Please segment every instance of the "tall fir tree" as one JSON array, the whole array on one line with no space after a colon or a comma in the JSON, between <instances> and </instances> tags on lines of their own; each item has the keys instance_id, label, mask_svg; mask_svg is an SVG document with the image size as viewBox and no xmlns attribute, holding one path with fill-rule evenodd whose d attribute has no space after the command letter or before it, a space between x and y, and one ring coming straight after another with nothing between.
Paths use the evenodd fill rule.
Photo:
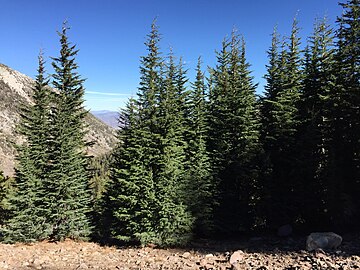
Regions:
<instances>
[{"instance_id":1,"label":"tall fir tree","mask_svg":"<svg viewBox=\"0 0 360 270\"><path fill-rule=\"evenodd\" d=\"M258 178L259 174L258 159L260 152L260 124L259 111L255 93L256 85L253 81L245 55L245 43L234 31L231 40L223 42L223 48L218 57L218 67L211 71L214 79L210 97L210 144L215 171L215 175L219 190L219 207L216 211L216 217L219 227L226 232L237 232L252 229L254 222L257 195Z\"/></svg>"},{"instance_id":2,"label":"tall fir tree","mask_svg":"<svg viewBox=\"0 0 360 270\"><path fill-rule=\"evenodd\" d=\"M147 157L145 154L145 148L140 121L138 108L135 100L131 99L126 107L120 115L120 123L123 128L118 130L118 136L119 142L113 154L113 160L110 184L107 193L108 207L112 217L110 226L112 235L120 240L127 241L138 241L144 244L155 241L156 236L154 226L155 214L153 210L156 206L156 201L154 185L152 173L147 166Z\"/></svg>"},{"instance_id":3,"label":"tall fir tree","mask_svg":"<svg viewBox=\"0 0 360 270\"><path fill-rule=\"evenodd\" d=\"M359 19L360 8L358 0L350 0L345 3L340 3L343 9L343 14L338 20L339 27L336 34L337 42L335 73L336 75L336 93L333 97L333 102L334 110L331 124L333 129L331 158L332 156L332 168L329 174L329 180L333 183L328 195L328 205L330 222L339 227L346 225L352 224L355 217L360 218L360 206L357 199L357 195L360 190L360 161L359 157L360 149L360 120L359 110L360 98L360 77L359 73L360 67L360 47L359 42L360 38ZM335 201L332 196L336 196L339 199Z\"/></svg>"},{"instance_id":4,"label":"tall fir tree","mask_svg":"<svg viewBox=\"0 0 360 270\"><path fill-rule=\"evenodd\" d=\"M130 122L129 128L122 133L122 142L119 142L119 151L115 152L115 162L113 170L112 183L117 189L111 199L114 205L120 205L112 211L114 220L113 227L113 235L117 238L127 241L131 240L138 241L142 244L152 243L163 246L185 243L189 238L192 227L192 219L183 198L184 190L184 158L185 160L182 118L179 103L179 72L174 63L172 55L166 68L159 51L160 36L154 20L146 44L149 54L141 58L140 72L141 76L138 97L133 106L128 108L126 113ZM130 108L136 108L136 112ZM136 119L135 123L130 119Z\"/></svg>"},{"instance_id":5,"label":"tall fir tree","mask_svg":"<svg viewBox=\"0 0 360 270\"><path fill-rule=\"evenodd\" d=\"M261 202L262 215L266 220L271 210L270 204L272 195L272 180L271 180L273 171L272 158L272 153L271 149L275 149L277 124L277 118L275 113L278 107L277 99L279 94L281 91L281 80L283 76L283 71L280 51L281 47L280 37L277 31L277 27L274 27L270 49L267 52L269 62L266 66L267 72L264 77L266 81L264 88L264 95L259 99L260 103L261 117L262 128L261 133L261 139L264 149L264 166L261 174L262 196L262 204ZM267 226L270 224L265 224L263 225Z\"/></svg>"},{"instance_id":6,"label":"tall fir tree","mask_svg":"<svg viewBox=\"0 0 360 270\"><path fill-rule=\"evenodd\" d=\"M48 171L44 183L44 188L47 195L44 199L44 203L47 210L46 217L51 226L51 231L50 238L56 240L64 240L65 238L80 239L86 239L89 235L91 230L89 220L90 206L90 191L88 187L89 175L86 168L88 163L85 153L86 144L84 137L86 133L86 128L84 119L88 112L84 109L83 102L84 91L83 84L84 81L78 73L78 66L75 58L78 52L75 45L71 45L67 35L68 27L65 22L60 33L58 32L60 39L61 48L59 57L52 58L53 60L52 65L55 71L53 75L53 85L56 91L52 97L49 138L49 160L47 165Z\"/></svg>"},{"instance_id":7,"label":"tall fir tree","mask_svg":"<svg viewBox=\"0 0 360 270\"><path fill-rule=\"evenodd\" d=\"M300 40L298 36L299 29L297 21L295 18L292 27L291 35L287 43L280 43L276 31L273 33L272 46L268 53L269 57L269 64L267 68L268 73L265 76L267 83L265 87L265 96L262 100L263 138L264 148L268 158L270 174L264 184L267 191L268 189L268 219L271 226L278 226L284 224L292 223L296 218L297 207L299 207L301 190L301 183L296 180L296 138L299 125L299 104L302 86L302 72L301 67Z\"/></svg>"},{"instance_id":8,"label":"tall fir tree","mask_svg":"<svg viewBox=\"0 0 360 270\"><path fill-rule=\"evenodd\" d=\"M302 181L304 188L303 196L307 198L301 210L304 222L313 229L325 226L327 209L325 192L330 188L328 176L331 165L330 156L333 131L330 124L332 117L334 89L335 91L334 56L333 31L327 23L326 18L316 21L313 35L309 38L308 45L305 52L304 79L300 109L301 122L299 131L302 135L298 140L298 167L302 169L298 171L298 179Z\"/></svg>"},{"instance_id":9,"label":"tall fir tree","mask_svg":"<svg viewBox=\"0 0 360 270\"><path fill-rule=\"evenodd\" d=\"M228 155L229 147L225 144L230 135L228 135L226 130L227 124L225 121L228 108L227 107L226 100L229 90L229 74L230 52L230 43L228 39L224 39L222 43L222 48L220 52L216 52L217 56L217 64L215 68L209 69L210 76L209 81L209 119L209 137L208 142L211 153L211 160L214 176L216 176L216 182L218 182L218 176L223 168L226 157ZM222 137L222 141L218 139Z\"/></svg>"},{"instance_id":10,"label":"tall fir tree","mask_svg":"<svg viewBox=\"0 0 360 270\"><path fill-rule=\"evenodd\" d=\"M195 232L199 235L209 235L213 230L213 217L215 190L211 166L210 156L207 148L208 130L209 132L206 95L205 76L201 69L201 59L199 56L196 71L196 78L192 86L192 90L189 95L187 120L188 124L187 138L188 146L186 150L188 165L186 169L189 181L187 193L189 207L195 219Z\"/></svg>"},{"instance_id":11,"label":"tall fir tree","mask_svg":"<svg viewBox=\"0 0 360 270\"><path fill-rule=\"evenodd\" d=\"M155 186L158 199L159 215L158 226L160 239L167 245L186 243L191 238L192 224L193 220L191 214L188 210L184 197L187 191L188 185L185 172L185 149L186 145L184 137L185 132L184 119L184 107L183 88L182 84L183 80L183 75L182 66L175 66L174 57L171 52L165 71L163 83L160 89L159 110L159 116L158 120L161 139L160 149L161 157L158 164L161 168L157 177Z\"/></svg>"},{"instance_id":12,"label":"tall fir tree","mask_svg":"<svg viewBox=\"0 0 360 270\"><path fill-rule=\"evenodd\" d=\"M110 206L113 220L111 226L112 236L118 239L128 241L137 241L143 244L153 243L157 242L156 230L155 226L158 214L155 210L158 204L156 195L155 184L156 178L160 169L158 165L160 157L160 152L158 148L160 144L160 136L158 128L157 119L159 115L158 107L161 83L162 83L162 68L163 62L159 50L159 46L160 36L154 20L151 26L151 31L145 43L148 51L148 55L141 57L140 76L140 85L138 93L138 99L131 101L120 119L126 127L119 134L120 139L118 144L117 149L114 153L114 162L112 170L109 192ZM134 189L132 193L126 192L130 188ZM137 200L131 204L125 202ZM141 188L137 188L138 184Z\"/></svg>"},{"instance_id":13,"label":"tall fir tree","mask_svg":"<svg viewBox=\"0 0 360 270\"><path fill-rule=\"evenodd\" d=\"M44 72L44 61L41 53L39 59L38 75L35 82L33 98L34 106L22 106L21 117L18 130L19 134L25 137L26 141L24 144L18 147L16 174L14 186L14 192L10 193L8 200L10 207L10 218L6 223L3 229L3 239L7 242L31 242L47 238L51 230L45 214L47 210L43 203L44 197L47 193L44 193L44 178L47 172L48 152L49 112L49 96L48 81L45 77Z\"/></svg>"}]
</instances>

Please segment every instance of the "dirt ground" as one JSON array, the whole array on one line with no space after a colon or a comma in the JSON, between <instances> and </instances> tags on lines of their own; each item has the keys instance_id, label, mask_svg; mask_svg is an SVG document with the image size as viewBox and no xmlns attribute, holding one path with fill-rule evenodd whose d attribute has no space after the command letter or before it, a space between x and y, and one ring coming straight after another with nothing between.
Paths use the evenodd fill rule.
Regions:
<instances>
[{"instance_id":1,"label":"dirt ground","mask_svg":"<svg viewBox=\"0 0 360 270\"><path fill-rule=\"evenodd\" d=\"M67 241L55 243L43 242L32 244L0 244L0 269L17 269L21 270L38 269L63 269L67 270L78 269L120 269L124 270L147 269L167 269L171 270L182 269L195 269L202 270L219 269L223 270L230 269L255 269L259 270L274 269L287 269L291 270L310 269L360 269L360 237L353 235L345 238L338 250L309 252L305 251L305 237L283 239L272 237L257 237L236 241L198 241L185 249L161 249L154 247L103 247L95 243ZM230 258L236 251L236 259L238 263L234 265L230 265Z\"/></svg>"}]
</instances>

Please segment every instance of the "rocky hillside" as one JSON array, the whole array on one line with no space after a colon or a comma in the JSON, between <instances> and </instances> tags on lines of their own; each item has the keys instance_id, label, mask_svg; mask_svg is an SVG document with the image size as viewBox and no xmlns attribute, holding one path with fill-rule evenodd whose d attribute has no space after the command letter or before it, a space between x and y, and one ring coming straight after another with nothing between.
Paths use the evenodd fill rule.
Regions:
<instances>
[{"instance_id":1,"label":"rocky hillside","mask_svg":"<svg viewBox=\"0 0 360 270\"><path fill-rule=\"evenodd\" d=\"M14 171L15 158L15 152L14 145L17 143L21 143L22 138L16 136L15 132L16 126L19 120L19 105L26 103L31 104L32 102L31 98L32 88L34 81L29 77L2 64L0 64L0 170L4 171L4 175L13 175ZM92 115L90 113L85 120L89 126L87 140L96 142L89 150L89 154L96 156L103 154L111 150L115 142L115 133L114 129L110 127Z\"/></svg>"},{"instance_id":2,"label":"rocky hillside","mask_svg":"<svg viewBox=\"0 0 360 270\"><path fill-rule=\"evenodd\" d=\"M114 111L110 111L105 110L101 111L92 111L92 114L99 119L110 126L114 128L118 128L119 122L118 124L119 113Z\"/></svg>"}]
</instances>

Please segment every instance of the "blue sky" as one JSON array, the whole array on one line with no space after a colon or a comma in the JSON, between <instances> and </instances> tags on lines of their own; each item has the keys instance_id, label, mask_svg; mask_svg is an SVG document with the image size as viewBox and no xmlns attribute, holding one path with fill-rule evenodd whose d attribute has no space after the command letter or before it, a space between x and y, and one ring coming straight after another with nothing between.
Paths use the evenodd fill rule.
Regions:
<instances>
[{"instance_id":1,"label":"blue sky","mask_svg":"<svg viewBox=\"0 0 360 270\"><path fill-rule=\"evenodd\" d=\"M175 0L56 0L0 0L0 27L1 31L0 54L0 62L32 77L36 76L37 56L40 48L44 49L45 57L58 56L59 43L56 31L61 29L62 22L67 19L71 28L69 35L70 40L77 45L80 50L77 60L80 67L79 72L86 79L86 106L92 110L117 110L124 105L128 97L136 94L139 78L140 56L146 54L144 43L152 21L156 16L162 37L161 48L165 56L171 46L176 56L182 56L186 63L190 80L194 77L194 70L198 56L202 56L205 70L207 66L214 66L216 59L214 51L220 49L221 42L225 36L229 35L235 26L244 37L247 47L247 59L251 63L255 82L259 83L258 92L262 91L267 60L266 51L270 46L273 27L278 24L278 31L283 35L289 35L294 17L297 13L303 44L312 31L314 19L327 15L330 24L335 25L336 17L342 14L337 0ZM49 58L47 64L48 72L52 72Z\"/></svg>"}]
</instances>

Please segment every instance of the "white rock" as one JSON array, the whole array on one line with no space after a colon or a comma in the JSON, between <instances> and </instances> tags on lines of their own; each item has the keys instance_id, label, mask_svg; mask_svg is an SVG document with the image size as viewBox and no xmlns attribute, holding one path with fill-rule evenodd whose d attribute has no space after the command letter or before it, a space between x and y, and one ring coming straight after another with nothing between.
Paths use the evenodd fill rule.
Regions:
<instances>
[{"instance_id":1,"label":"white rock","mask_svg":"<svg viewBox=\"0 0 360 270\"><path fill-rule=\"evenodd\" d=\"M183 253L181 257L187 259L185 258L189 258L191 256L190 252L187 252Z\"/></svg>"},{"instance_id":2,"label":"white rock","mask_svg":"<svg viewBox=\"0 0 360 270\"><path fill-rule=\"evenodd\" d=\"M309 251L315 250L319 248L322 249L335 249L340 245L342 241L342 237L339 235L332 232L318 232L316 233L311 233L307 238L306 245L306 249Z\"/></svg>"},{"instance_id":3,"label":"white rock","mask_svg":"<svg viewBox=\"0 0 360 270\"><path fill-rule=\"evenodd\" d=\"M230 260L230 264L233 265L237 264L238 263L243 260L244 256L244 252L240 250L236 251L231 255Z\"/></svg>"}]
</instances>

